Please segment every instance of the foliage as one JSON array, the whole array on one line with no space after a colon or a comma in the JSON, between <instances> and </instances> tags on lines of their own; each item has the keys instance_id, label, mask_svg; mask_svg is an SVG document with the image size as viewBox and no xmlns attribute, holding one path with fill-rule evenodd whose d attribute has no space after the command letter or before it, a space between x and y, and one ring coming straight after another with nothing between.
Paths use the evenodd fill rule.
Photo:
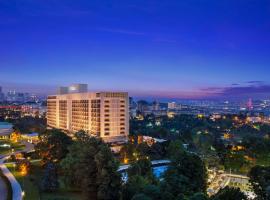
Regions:
<instances>
[{"instance_id":1,"label":"foliage","mask_svg":"<svg viewBox=\"0 0 270 200\"><path fill-rule=\"evenodd\" d=\"M270 186L270 167L256 166L254 167L253 167L248 175L250 179L250 182L256 195L259 197L257 198L263 200L270 199L270 194L269 190Z\"/></svg>"},{"instance_id":2,"label":"foliage","mask_svg":"<svg viewBox=\"0 0 270 200\"><path fill-rule=\"evenodd\" d=\"M155 180L152 169L151 165L151 161L150 160L146 158L141 158L143 159L140 159L136 162L132 163L130 168L128 170L128 176L131 177L137 175L141 176L145 178L151 182L155 181Z\"/></svg>"},{"instance_id":3,"label":"foliage","mask_svg":"<svg viewBox=\"0 0 270 200\"><path fill-rule=\"evenodd\" d=\"M246 200L248 199L244 193L239 190L241 189L237 188L231 188L227 186L227 187L224 188L220 190L217 194L212 197L211 196L211 200Z\"/></svg>"},{"instance_id":4,"label":"foliage","mask_svg":"<svg viewBox=\"0 0 270 200\"><path fill-rule=\"evenodd\" d=\"M141 194L146 186L150 184L149 180L143 177L138 175L134 175L134 176L129 177L128 181L123 187L123 193L122 191L123 198L124 200L128 200L133 199L131 198L137 194Z\"/></svg>"},{"instance_id":5,"label":"foliage","mask_svg":"<svg viewBox=\"0 0 270 200\"><path fill-rule=\"evenodd\" d=\"M76 135L76 140L69 148L69 152L65 158L61 161L61 165L63 173L65 177L65 181L67 185L76 187L81 189L86 200L87 199L98 199L102 200L113 199L119 199L120 194L119 189L121 185L120 179L120 175L117 171L118 167L118 163L114 158L109 147L103 143L101 139L93 138L82 132Z\"/></svg>"},{"instance_id":6,"label":"foliage","mask_svg":"<svg viewBox=\"0 0 270 200\"><path fill-rule=\"evenodd\" d=\"M124 145L120 151L120 156L121 160L128 159L129 162L135 162L137 159L142 158L148 157L149 158L152 160L156 160L163 159L165 158L167 153L166 148L167 143L154 143L151 147L149 146L144 142L139 144L128 142L128 143Z\"/></svg>"},{"instance_id":7,"label":"foliage","mask_svg":"<svg viewBox=\"0 0 270 200\"><path fill-rule=\"evenodd\" d=\"M192 200L208 200L208 196L206 194L202 193L196 193L189 199Z\"/></svg>"},{"instance_id":8,"label":"foliage","mask_svg":"<svg viewBox=\"0 0 270 200\"><path fill-rule=\"evenodd\" d=\"M15 127L13 127L15 131L23 134L27 134L32 132L36 132L41 133L45 132L46 128L46 120L45 118L41 118L35 117L25 116L27 117L19 118L13 122L14 126Z\"/></svg>"},{"instance_id":9,"label":"foliage","mask_svg":"<svg viewBox=\"0 0 270 200\"><path fill-rule=\"evenodd\" d=\"M31 168L31 164L29 160L25 159L20 159L22 160L17 160L16 163L16 170L20 172L24 175L25 175L29 172Z\"/></svg>"},{"instance_id":10,"label":"foliage","mask_svg":"<svg viewBox=\"0 0 270 200\"><path fill-rule=\"evenodd\" d=\"M177 159L178 156L183 154L185 150L183 146L183 143L179 140L175 140L177 141L171 141L167 149L167 153L169 158L173 159Z\"/></svg>"},{"instance_id":11,"label":"foliage","mask_svg":"<svg viewBox=\"0 0 270 200\"><path fill-rule=\"evenodd\" d=\"M56 165L54 163L50 162L45 165L45 169L44 174L42 178L41 187L43 191L50 192L55 192L59 187L58 177L57 172Z\"/></svg>"},{"instance_id":12,"label":"foliage","mask_svg":"<svg viewBox=\"0 0 270 200\"><path fill-rule=\"evenodd\" d=\"M185 152L184 153L175 155L172 160L171 164L169 168L165 174L164 179L166 181L178 181L182 182L182 186L180 187L184 187L184 193L188 195L200 192L204 193L206 191L207 185L206 181L207 179L207 174L205 166L203 162L200 158L200 157L194 154ZM180 189L179 193L183 192L182 190L183 188L178 188Z\"/></svg>"},{"instance_id":13,"label":"foliage","mask_svg":"<svg viewBox=\"0 0 270 200\"><path fill-rule=\"evenodd\" d=\"M68 148L72 143L72 139L64 133L58 130L54 129L55 130L48 130L43 134L40 137L40 141L35 147L36 152L37 152L45 164L49 162L55 162L57 163L61 161L65 157L68 152Z\"/></svg>"},{"instance_id":14,"label":"foliage","mask_svg":"<svg viewBox=\"0 0 270 200\"><path fill-rule=\"evenodd\" d=\"M135 194L131 200L153 200L144 194L136 194L136 196Z\"/></svg>"}]
</instances>

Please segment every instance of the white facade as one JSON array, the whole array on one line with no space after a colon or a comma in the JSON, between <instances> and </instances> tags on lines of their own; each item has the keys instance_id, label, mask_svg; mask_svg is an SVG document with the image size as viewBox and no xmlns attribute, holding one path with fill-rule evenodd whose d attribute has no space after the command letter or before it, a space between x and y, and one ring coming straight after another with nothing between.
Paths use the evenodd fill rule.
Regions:
<instances>
[{"instance_id":1,"label":"white facade","mask_svg":"<svg viewBox=\"0 0 270 200\"><path fill-rule=\"evenodd\" d=\"M49 96L47 102L47 123L49 127L61 129L73 133L83 130L92 135L100 137L109 142L126 140L129 133L129 102L128 93L122 92L100 92L96 93L79 93L59 95Z\"/></svg>"}]
</instances>

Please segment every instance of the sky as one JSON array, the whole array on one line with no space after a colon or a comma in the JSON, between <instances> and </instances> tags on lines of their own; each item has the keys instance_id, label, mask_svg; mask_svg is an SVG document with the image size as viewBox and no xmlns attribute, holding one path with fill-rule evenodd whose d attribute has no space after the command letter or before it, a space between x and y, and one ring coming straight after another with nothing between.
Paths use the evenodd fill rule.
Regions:
<instances>
[{"instance_id":1,"label":"sky","mask_svg":"<svg viewBox=\"0 0 270 200\"><path fill-rule=\"evenodd\" d=\"M0 0L0 84L5 91L10 90L26 91L42 94L53 94L58 86L67 85L74 83L88 83L90 90L96 91L100 90L127 91L134 97L173 98L270 98L270 0L168 0L90 0Z\"/></svg>"}]
</instances>

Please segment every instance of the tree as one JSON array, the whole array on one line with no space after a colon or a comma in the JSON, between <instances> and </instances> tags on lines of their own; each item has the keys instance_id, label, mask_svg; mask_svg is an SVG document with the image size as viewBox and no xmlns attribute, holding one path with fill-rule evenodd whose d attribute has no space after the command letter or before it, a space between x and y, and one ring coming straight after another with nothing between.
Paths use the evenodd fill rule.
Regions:
<instances>
[{"instance_id":1,"label":"tree","mask_svg":"<svg viewBox=\"0 0 270 200\"><path fill-rule=\"evenodd\" d=\"M128 170L128 176L131 177L137 175L142 176L149 180L151 182L155 181L155 180L152 169L152 164L150 160L146 158L141 158L143 159L140 159L136 162L132 163L129 169Z\"/></svg>"},{"instance_id":2,"label":"tree","mask_svg":"<svg viewBox=\"0 0 270 200\"><path fill-rule=\"evenodd\" d=\"M96 199L100 200L119 199L120 194L121 178L120 174L117 172L119 164L114 158L110 149L102 140L94 137L91 137L86 134L82 132L80 134L76 134L76 140L69 148L69 152L66 157L62 160L60 164L65 178L65 183L70 186L74 186L81 189L86 200L87 199Z\"/></svg>"},{"instance_id":3,"label":"tree","mask_svg":"<svg viewBox=\"0 0 270 200\"><path fill-rule=\"evenodd\" d=\"M179 194L183 194L189 196L193 194L198 192L205 193L207 186L206 179L207 181L207 175L205 166L202 160L197 155L185 152L181 154L177 154L172 156L172 161L167 171L165 172L164 179L162 186L163 191L168 191L175 196Z\"/></svg>"},{"instance_id":4,"label":"tree","mask_svg":"<svg viewBox=\"0 0 270 200\"><path fill-rule=\"evenodd\" d=\"M46 122L45 118L33 117L28 116L21 118L17 119L14 123L14 127L13 127L16 133L17 132L23 134L27 134L31 132L36 132L41 133L45 132L46 128Z\"/></svg>"},{"instance_id":5,"label":"tree","mask_svg":"<svg viewBox=\"0 0 270 200\"><path fill-rule=\"evenodd\" d=\"M41 186L42 190L48 192L52 192L56 191L59 187L58 177L57 175L57 171L56 167L54 163L50 162L45 165L45 169L44 174L42 178Z\"/></svg>"},{"instance_id":6,"label":"tree","mask_svg":"<svg viewBox=\"0 0 270 200\"><path fill-rule=\"evenodd\" d=\"M29 172L31 168L31 164L29 160L25 159L21 159L23 160L17 160L16 163L16 170L23 174L24 175L25 175Z\"/></svg>"},{"instance_id":7,"label":"tree","mask_svg":"<svg viewBox=\"0 0 270 200\"><path fill-rule=\"evenodd\" d=\"M59 161L65 157L68 152L68 148L71 143L72 145L72 139L64 133L58 130L54 129L55 130L49 130L45 133L40 136L40 142L37 144L35 148L37 152L45 164L49 162L54 162L58 163Z\"/></svg>"},{"instance_id":8,"label":"tree","mask_svg":"<svg viewBox=\"0 0 270 200\"><path fill-rule=\"evenodd\" d=\"M157 200L161 198L161 192L159 186L153 185L146 185L143 190L143 193L152 199Z\"/></svg>"},{"instance_id":9,"label":"tree","mask_svg":"<svg viewBox=\"0 0 270 200\"><path fill-rule=\"evenodd\" d=\"M150 198L144 194L136 194L136 196L135 194L131 200L152 200L152 198Z\"/></svg>"},{"instance_id":10,"label":"tree","mask_svg":"<svg viewBox=\"0 0 270 200\"><path fill-rule=\"evenodd\" d=\"M250 170L250 171L248 175L250 179L250 182L256 195L257 195L258 199L265 200L270 199L270 195L269 191L270 185L270 167L256 166Z\"/></svg>"},{"instance_id":11,"label":"tree","mask_svg":"<svg viewBox=\"0 0 270 200\"><path fill-rule=\"evenodd\" d=\"M246 200L248 199L244 193L239 190L241 189L237 188L231 188L227 186L228 187L226 187L222 189L215 195L211 197L211 200Z\"/></svg>"},{"instance_id":12,"label":"tree","mask_svg":"<svg viewBox=\"0 0 270 200\"><path fill-rule=\"evenodd\" d=\"M122 196L123 194L123 200L131 200L134 195L143 193L143 189L148 185L150 184L149 180L143 177L138 175L133 175L135 176L129 177L128 181L123 187L123 191Z\"/></svg>"},{"instance_id":13,"label":"tree","mask_svg":"<svg viewBox=\"0 0 270 200\"><path fill-rule=\"evenodd\" d=\"M183 148L183 143L179 140L175 140L177 141L171 141L167 149L167 153L169 158L174 159L180 155L182 155L185 151L184 146Z\"/></svg>"},{"instance_id":14,"label":"tree","mask_svg":"<svg viewBox=\"0 0 270 200\"><path fill-rule=\"evenodd\" d=\"M208 197L203 193L197 193L193 195L190 199L191 200L208 200Z\"/></svg>"},{"instance_id":15,"label":"tree","mask_svg":"<svg viewBox=\"0 0 270 200\"><path fill-rule=\"evenodd\" d=\"M179 173L175 170L169 169L165 174L164 179L161 183L161 193L169 196L173 196L169 199L174 199L180 194L186 194L190 195L190 193L188 187L190 183L187 177L186 177L182 175L178 174Z\"/></svg>"}]
</instances>

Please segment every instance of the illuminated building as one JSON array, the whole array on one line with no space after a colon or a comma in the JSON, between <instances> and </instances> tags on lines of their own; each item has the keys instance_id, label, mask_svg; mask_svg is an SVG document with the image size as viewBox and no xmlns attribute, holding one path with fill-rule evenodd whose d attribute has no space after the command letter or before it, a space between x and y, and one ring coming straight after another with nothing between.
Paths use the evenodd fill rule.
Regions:
<instances>
[{"instance_id":1,"label":"illuminated building","mask_svg":"<svg viewBox=\"0 0 270 200\"><path fill-rule=\"evenodd\" d=\"M169 102L168 105L168 109L175 110L173 109L177 109L178 106L177 103L173 102Z\"/></svg>"},{"instance_id":2,"label":"illuminated building","mask_svg":"<svg viewBox=\"0 0 270 200\"><path fill-rule=\"evenodd\" d=\"M12 134L13 128L12 129L13 125L12 124L5 122L0 122L0 139L9 139L10 135Z\"/></svg>"},{"instance_id":3,"label":"illuminated building","mask_svg":"<svg viewBox=\"0 0 270 200\"><path fill-rule=\"evenodd\" d=\"M93 93L86 92L84 93L72 93L49 96L47 100L47 123L49 127L61 129L67 132L74 133L83 130L91 135L103 138L107 142L117 142L126 140L129 132L129 100L128 93L122 92L101 92Z\"/></svg>"}]
</instances>

